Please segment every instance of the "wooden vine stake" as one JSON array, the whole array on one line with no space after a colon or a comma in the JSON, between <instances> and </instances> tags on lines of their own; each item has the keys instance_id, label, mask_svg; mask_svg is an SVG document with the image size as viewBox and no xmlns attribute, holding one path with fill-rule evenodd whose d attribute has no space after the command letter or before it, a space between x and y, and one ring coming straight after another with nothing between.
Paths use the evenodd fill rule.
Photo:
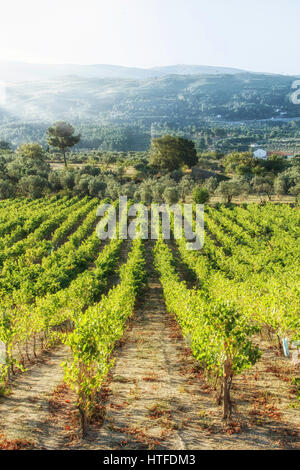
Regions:
<instances>
[{"instance_id":1,"label":"wooden vine stake","mask_svg":"<svg viewBox=\"0 0 300 470\"><path fill-rule=\"evenodd\" d=\"M232 362L231 358L227 356L224 363L223 370L224 371L223 378L223 382L224 404L224 412L223 419L227 421L231 418L232 408L230 393L232 381L233 372L232 371Z\"/></svg>"}]
</instances>

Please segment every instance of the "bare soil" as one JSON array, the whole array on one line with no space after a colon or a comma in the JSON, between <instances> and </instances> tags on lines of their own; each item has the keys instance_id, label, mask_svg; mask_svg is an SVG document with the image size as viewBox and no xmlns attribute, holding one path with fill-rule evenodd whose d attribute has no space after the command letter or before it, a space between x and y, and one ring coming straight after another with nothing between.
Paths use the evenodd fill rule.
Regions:
<instances>
[{"instance_id":1,"label":"bare soil","mask_svg":"<svg viewBox=\"0 0 300 470\"><path fill-rule=\"evenodd\" d=\"M11 392L8 396L0 397L0 434L9 440L17 439L21 441L26 441L31 443L33 447L46 448L58 448L59 444L57 436L57 432L52 432L51 426L46 425L49 412L49 400L53 391L62 381L64 372L61 364L66 358L68 351L65 347L59 347L43 354L37 363L36 363L23 374L19 374L11 384ZM1 447L1 436L0 438L0 449Z\"/></svg>"}]
</instances>

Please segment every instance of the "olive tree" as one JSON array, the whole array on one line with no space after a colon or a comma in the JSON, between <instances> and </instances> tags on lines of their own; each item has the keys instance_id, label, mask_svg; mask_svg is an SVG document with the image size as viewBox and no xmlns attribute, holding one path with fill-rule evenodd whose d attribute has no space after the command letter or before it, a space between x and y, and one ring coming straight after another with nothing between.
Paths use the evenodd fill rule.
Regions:
<instances>
[{"instance_id":1,"label":"olive tree","mask_svg":"<svg viewBox=\"0 0 300 470\"><path fill-rule=\"evenodd\" d=\"M15 196L15 187L12 183L7 180L0 179L0 199L6 199L11 198Z\"/></svg>"},{"instance_id":2,"label":"olive tree","mask_svg":"<svg viewBox=\"0 0 300 470\"><path fill-rule=\"evenodd\" d=\"M231 180L227 181L223 181L219 184L217 189L217 193L221 195L227 203L231 203L233 197L236 196L240 195L246 192L247 190L245 183L243 183L237 180Z\"/></svg>"},{"instance_id":3,"label":"olive tree","mask_svg":"<svg viewBox=\"0 0 300 470\"><path fill-rule=\"evenodd\" d=\"M166 204L174 204L178 202L179 200L179 194L176 188L174 187L169 187L167 188L166 188L163 194L163 198Z\"/></svg>"},{"instance_id":4,"label":"olive tree","mask_svg":"<svg viewBox=\"0 0 300 470\"><path fill-rule=\"evenodd\" d=\"M17 150L17 154L26 159L30 159L36 161L36 162L43 161L46 159L46 155L44 150L42 146L40 144L34 143L26 143L21 145L20 145Z\"/></svg>"},{"instance_id":5,"label":"olive tree","mask_svg":"<svg viewBox=\"0 0 300 470\"><path fill-rule=\"evenodd\" d=\"M28 196L34 198L39 198L43 196L45 192L45 190L48 186L48 181L44 178L38 175L28 175L30 176L25 176L20 179L18 186L20 191L23 195Z\"/></svg>"},{"instance_id":6,"label":"olive tree","mask_svg":"<svg viewBox=\"0 0 300 470\"><path fill-rule=\"evenodd\" d=\"M252 183L254 191L259 194L262 199L262 196L267 196L269 200L271 200L271 196L273 192L274 188L273 178L269 177L257 176L255 178L254 176Z\"/></svg>"}]
</instances>

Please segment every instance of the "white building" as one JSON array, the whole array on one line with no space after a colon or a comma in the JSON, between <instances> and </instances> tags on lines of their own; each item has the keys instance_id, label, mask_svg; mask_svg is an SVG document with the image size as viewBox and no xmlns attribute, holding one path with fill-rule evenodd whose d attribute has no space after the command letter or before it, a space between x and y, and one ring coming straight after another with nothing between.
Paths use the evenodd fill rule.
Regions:
<instances>
[{"instance_id":1,"label":"white building","mask_svg":"<svg viewBox=\"0 0 300 470\"><path fill-rule=\"evenodd\" d=\"M254 151L254 154L253 154L255 158L266 159L267 159L267 151L263 149L256 149L258 150Z\"/></svg>"}]
</instances>

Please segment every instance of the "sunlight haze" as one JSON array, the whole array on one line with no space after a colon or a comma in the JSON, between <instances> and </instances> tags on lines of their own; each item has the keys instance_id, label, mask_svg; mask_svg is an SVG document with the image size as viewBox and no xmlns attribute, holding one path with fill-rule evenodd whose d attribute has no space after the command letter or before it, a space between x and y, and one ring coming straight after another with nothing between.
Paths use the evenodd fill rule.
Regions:
<instances>
[{"instance_id":1,"label":"sunlight haze","mask_svg":"<svg viewBox=\"0 0 300 470\"><path fill-rule=\"evenodd\" d=\"M177 64L199 64L236 67L251 71L296 74L300 74L299 29L300 5L299 0L266 0L262 3L258 0L247 1L233 0L204 0L89 0L83 1L69 0L45 0L41 1L33 0L22 1L12 0L2 4L0 24L0 60L46 63L113 64L128 66L148 67Z\"/></svg>"}]
</instances>

